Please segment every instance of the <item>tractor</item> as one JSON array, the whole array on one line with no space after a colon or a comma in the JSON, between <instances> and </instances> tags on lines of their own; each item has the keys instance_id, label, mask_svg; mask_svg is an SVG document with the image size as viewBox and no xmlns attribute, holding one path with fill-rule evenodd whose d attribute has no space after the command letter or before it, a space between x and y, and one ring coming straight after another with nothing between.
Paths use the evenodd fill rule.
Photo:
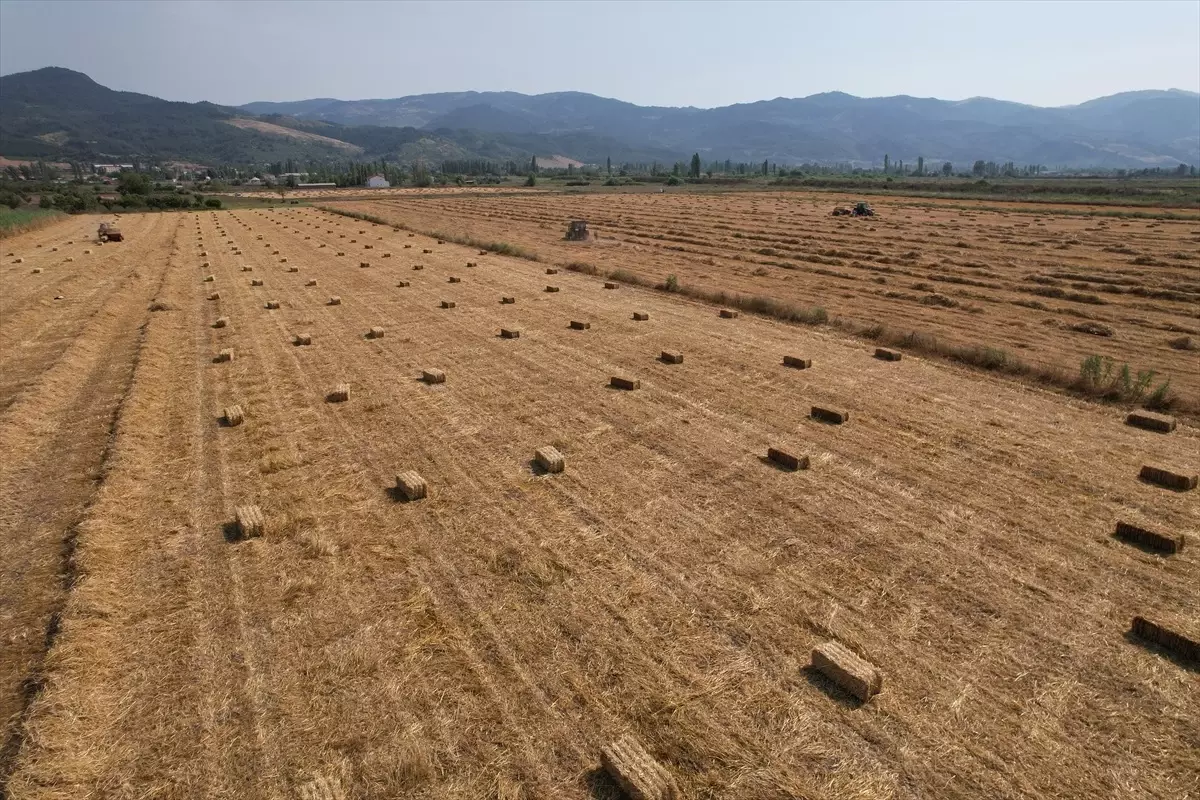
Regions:
<instances>
[{"instance_id":1,"label":"tractor","mask_svg":"<svg viewBox=\"0 0 1200 800\"><path fill-rule=\"evenodd\" d=\"M591 236L586 221L573 221L569 223L565 238L568 241L587 241Z\"/></svg>"},{"instance_id":2,"label":"tractor","mask_svg":"<svg viewBox=\"0 0 1200 800\"><path fill-rule=\"evenodd\" d=\"M108 223L100 223L98 231L98 238L99 242L118 241L123 241L123 235L116 225Z\"/></svg>"},{"instance_id":3,"label":"tractor","mask_svg":"<svg viewBox=\"0 0 1200 800\"><path fill-rule=\"evenodd\" d=\"M869 204L865 202L857 202L853 208L840 207L836 207L832 213L832 216L843 216L866 217L874 216L875 213Z\"/></svg>"}]
</instances>

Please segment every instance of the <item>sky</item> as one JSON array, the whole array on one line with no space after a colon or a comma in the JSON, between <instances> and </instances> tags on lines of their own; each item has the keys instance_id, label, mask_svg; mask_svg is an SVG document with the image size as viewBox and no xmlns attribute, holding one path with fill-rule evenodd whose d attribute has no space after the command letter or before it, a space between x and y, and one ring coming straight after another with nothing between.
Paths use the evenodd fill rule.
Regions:
<instances>
[{"instance_id":1,"label":"sky","mask_svg":"<svg viewBox=\"0 0 1200 800\"><path fill-rule=\"evenodd\" d=\"M0 75L57 65L84 72L105 86L170 99L236 105L258 100L386 98L441 91L508 90L530 93L577 90L645 105L710 107L836 90L867 97L902 94L956 100L979 95L1039 105L1066 105L1125 90L1178 88L1200 92L1200 0L1127 0L1055 2L918 1L774 2L699 0L692 2L513 0L415 2L283 0L0 0Z\"/></svg>"}]
</instances>

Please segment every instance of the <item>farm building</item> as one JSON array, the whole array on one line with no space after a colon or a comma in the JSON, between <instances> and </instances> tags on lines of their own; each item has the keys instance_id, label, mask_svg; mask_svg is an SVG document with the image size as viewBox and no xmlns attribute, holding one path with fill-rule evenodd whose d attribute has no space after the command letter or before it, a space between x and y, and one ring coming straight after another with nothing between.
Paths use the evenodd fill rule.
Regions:
<instances>
[{"instance_id":1,"label":"farm building","mask_svg":"<svg viewBox=\"0 0 1200 800\"><path fill-rule=\"evenodd\" d=\"M366 184L368 188L390 188L390 183L381 175L376 175L369 177Z\"/></svg>"}]
</instances>

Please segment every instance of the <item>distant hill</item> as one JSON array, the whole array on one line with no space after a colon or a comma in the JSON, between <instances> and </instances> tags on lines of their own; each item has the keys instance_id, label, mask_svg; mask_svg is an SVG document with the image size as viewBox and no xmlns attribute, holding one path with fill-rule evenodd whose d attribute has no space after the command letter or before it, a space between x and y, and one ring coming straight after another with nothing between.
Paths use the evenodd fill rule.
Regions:
<instances>
[{"instance_id":1,"label":"distant hill","mask_svg":"<svg viewBox=\"0 0 1200 800\"><path fill-rule=\"evenodd\" d=\"M699 152L703 159L795 164L809 161L878 164L885 155L911 163L922 155L931 166L948 159L962 169L977 159L1074 167L1142 167L1200 163L1200 95L1179 90L1128 92L1068 107L1044 108L983 98L955 102L905 96L863 99L835 91L796 99L781 98L712 109L645 107L576 91L527 96L516 92L456 92L374 100L346 101L326 98L280 103L252 103L236 109L207 103L180 103L107 88L75 71L54 67L0 77L0 157L57 160L178 160L202 163L262 163L290 158L303 161L484 159L526 161L533 155L562 157L588 163L636 161L670 163Z\"/></svg>"},{"instance_id":2,"label":"distant hill","mask_svg":"<svg viewBox=\"0 0 1200 800\"><path fill-rule=\"evenodd\" d=\"M1069 166L1145 167L1200 163L1200 94L1177 90L1121 93L1074 106L1045 108L984 98L955 101L910 97L860 98L835 91L797 99L782 98L712 109L645 107L574 91L530 96L512 92L471 92L428 94L390 99L350 101L330 100L248 104L241 109L251 113L275 113L345 125L398 125L429 129L466 128L494 133L541 134L585 133L606 137L633 147L650 147L676 153L700 152L704 158L787 163L849 161L877 163L886 152L895 160L972 162L977 159Z\"/></svg>"}]
</instances>

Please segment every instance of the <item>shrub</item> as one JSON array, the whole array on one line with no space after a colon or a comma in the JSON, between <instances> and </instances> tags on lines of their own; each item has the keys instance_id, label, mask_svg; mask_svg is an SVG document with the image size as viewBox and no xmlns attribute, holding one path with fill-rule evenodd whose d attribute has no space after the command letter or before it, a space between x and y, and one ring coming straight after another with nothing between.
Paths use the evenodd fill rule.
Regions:
<instances>
[{"instance_id":1,"label":"shrub","mask_svg":"<svg viewBox=\"0 0 1200 800\"><path fill-rule=\"evenodd\" d=\"M222 205L220 198L207 198L204 203L207 208L221 209Z\"/></svg>"},{"instance_id":2,"label":"shrub","mask_svg":"<svg viewBox=\"0 0 1200 800\"><path fill-rule=\"evenodd\" d=\"M530 173L527 178L524 185L528 187L536 186L537 182L536 176L532 173Z\"/></svg>"},{"instance_id":3,"label":"shrub","mask_svg":"<svg viewBox=\"0 0 1200 800\"><path fill-rule=\"evenodd\" d=\"M676 292L680 291L680 285L677 276L673 274L669 274L666 279L664 286L665 290L669 292Z\"/></svg>"},{"instance_id":4,"label":"shrub","mask_svg":"<svg viewBox=\"0 0 1200 800\"><path fill-rule=\"evenodd\" d=\"M677 176L671 176L666 182L667 185L672 186L677 186L682 184L684 182Z\"/></svg>"}]
</instances>

